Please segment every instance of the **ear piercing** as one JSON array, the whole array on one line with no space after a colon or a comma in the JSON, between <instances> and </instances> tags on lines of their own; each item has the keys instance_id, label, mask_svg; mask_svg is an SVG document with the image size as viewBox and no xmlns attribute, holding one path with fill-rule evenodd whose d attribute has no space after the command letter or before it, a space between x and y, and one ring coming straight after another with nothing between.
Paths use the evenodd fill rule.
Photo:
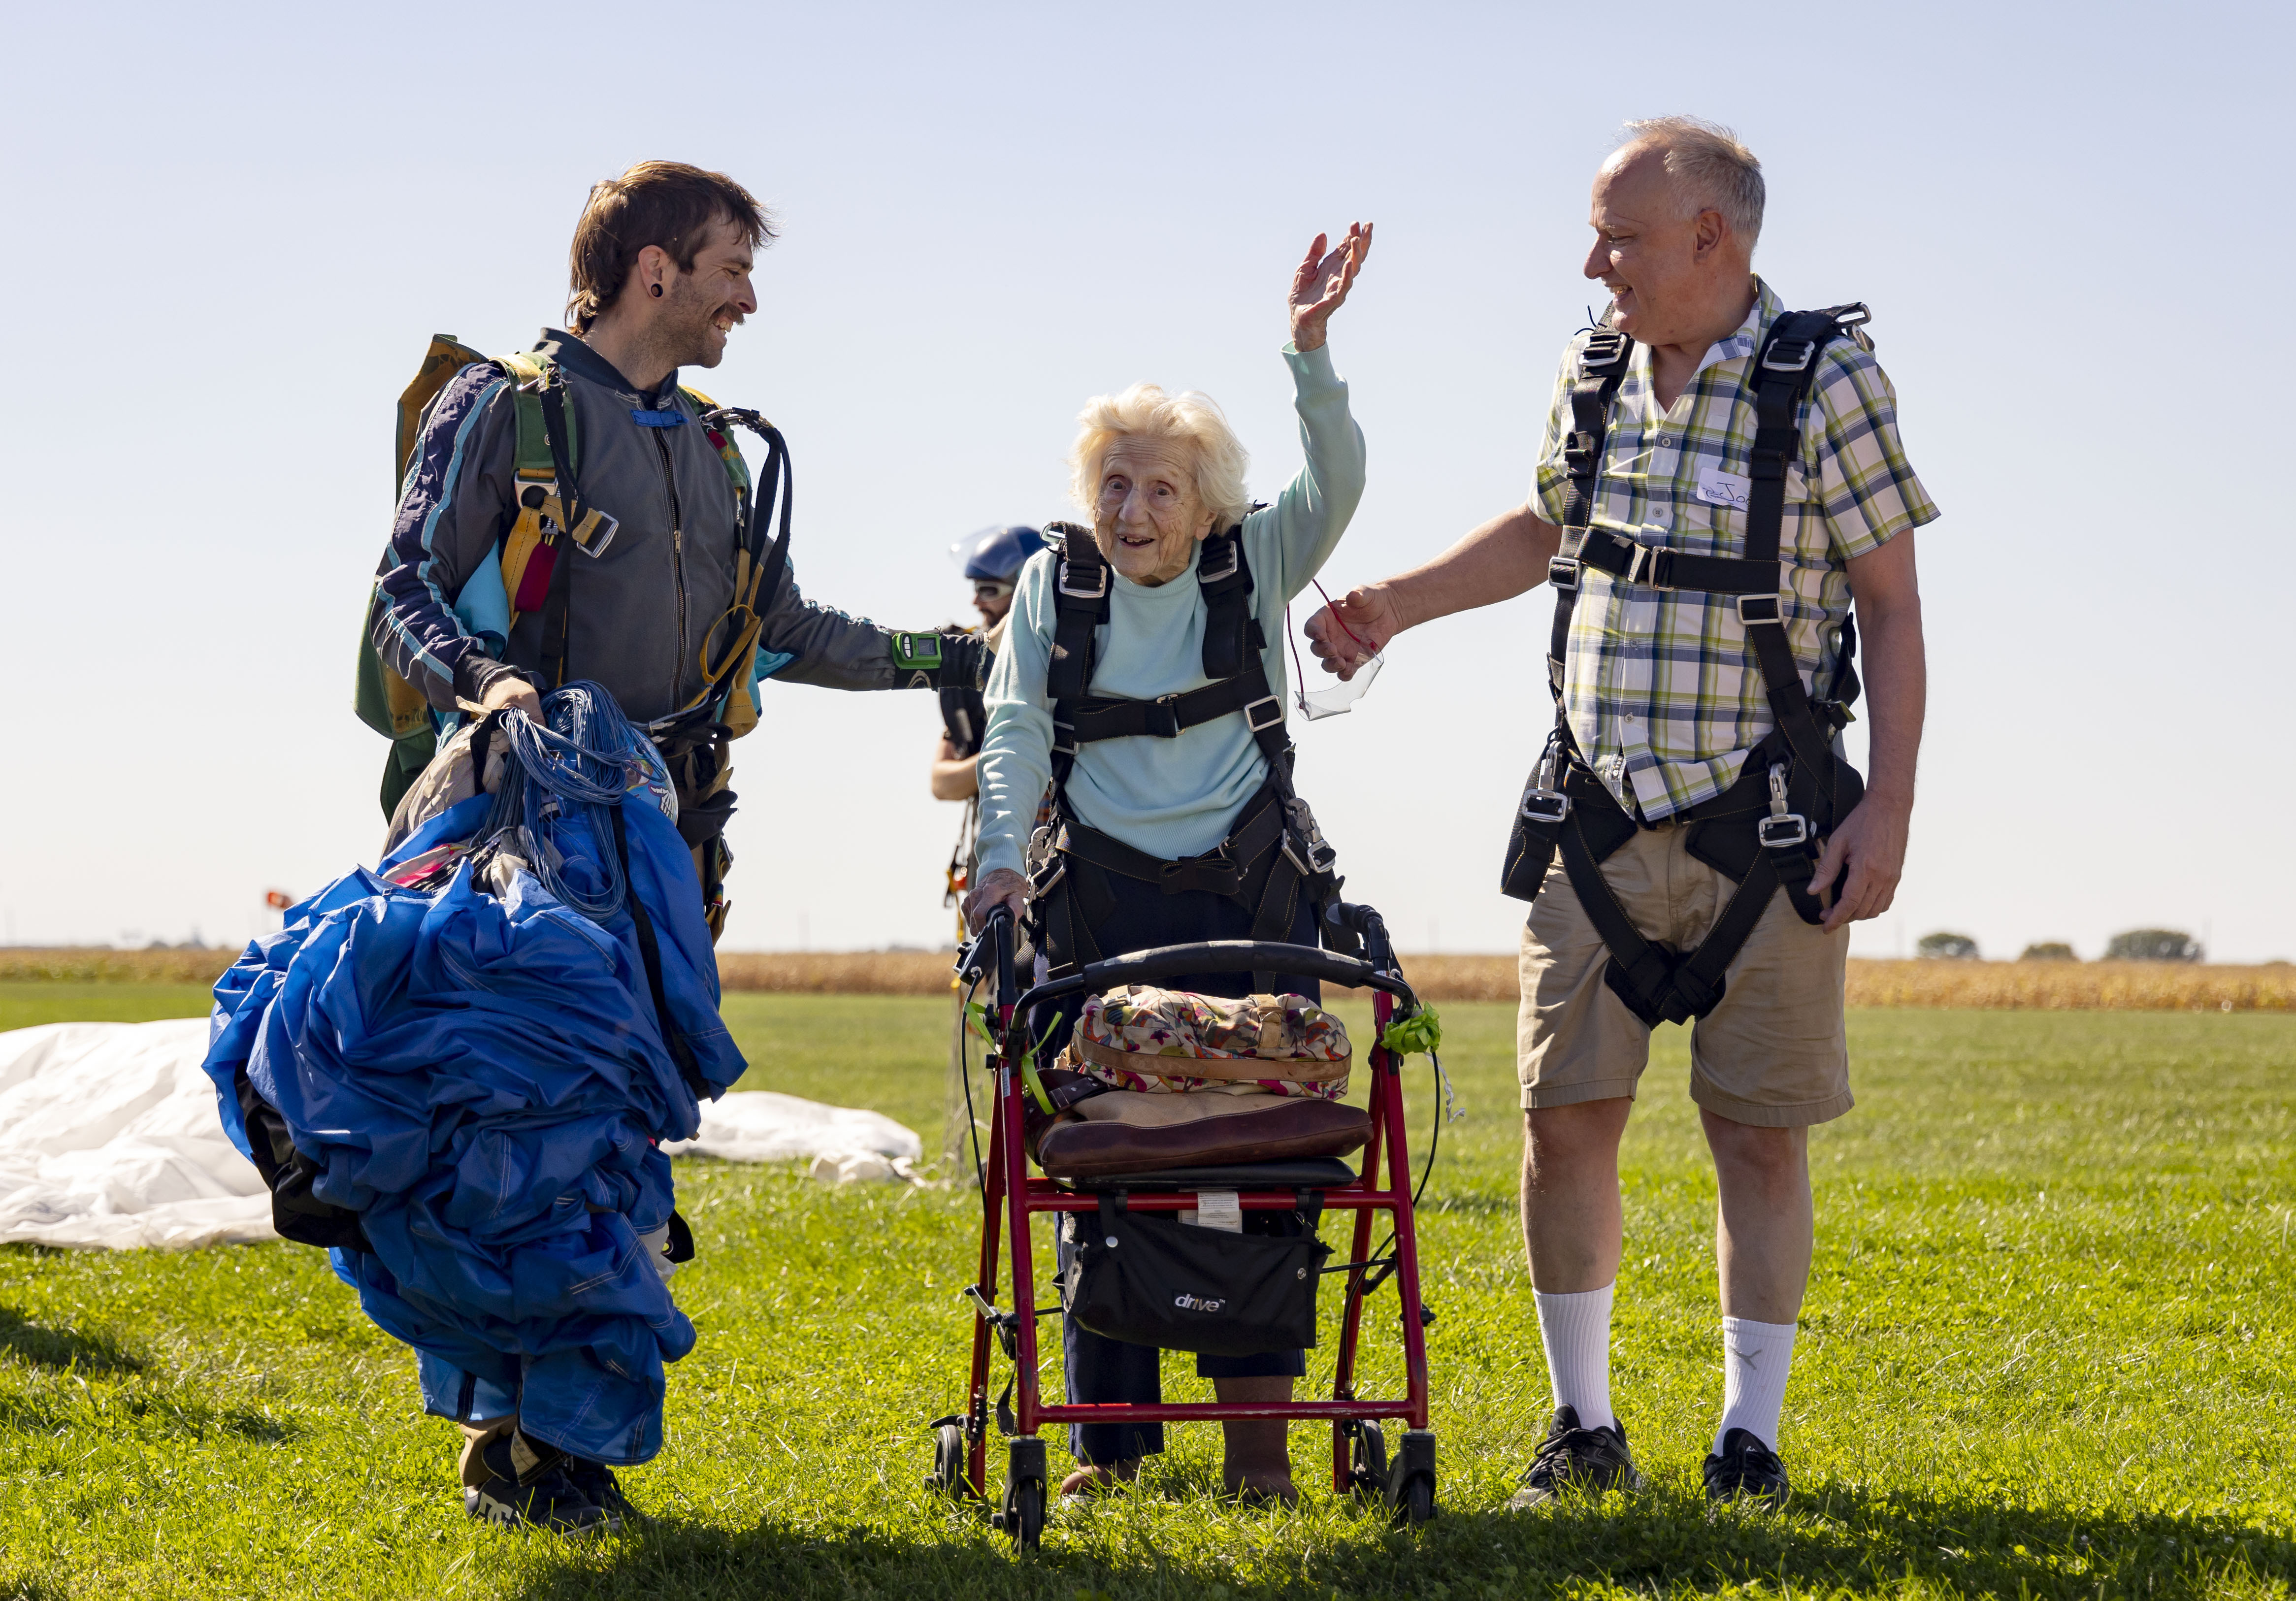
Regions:
<instances>
[{"instance_id":1,"label":"ear piercing","mask_svg":"<svg viewBox=\"0 0 2296 1601\"><path fill-rule=\"evenodd\" d=\"M649 293L655 298L660 298L664 291L660 283L655 283L650 286Z\"/></svg>"}]
</instances>

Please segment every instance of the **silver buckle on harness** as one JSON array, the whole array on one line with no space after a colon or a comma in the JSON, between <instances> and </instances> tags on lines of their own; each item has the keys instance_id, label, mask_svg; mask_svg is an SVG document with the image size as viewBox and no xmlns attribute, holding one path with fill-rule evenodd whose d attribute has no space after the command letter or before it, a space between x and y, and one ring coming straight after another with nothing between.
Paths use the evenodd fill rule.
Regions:
<instances>
[{"instance_id":1,"label":"silver buckle on harness","mask_svg":"<svg viewBox=\"0 0 2296 1601\"><path fill-rule=\"evenodd\" d=\"M1271 694L1248 703L1242 710L1250 730L1255 733L1282 725L1285 718L1280 698ZM1271 716L1264 722L1255 715L1261 707L1272 708Z\"/></svg>"},{"instance_id":2,"label":"silver buckle on harness","mask_svg":"<svg viewBox=\"0 0 2296 1601\"><path fill-rule=\"evenodd\" d=\"M1054 721L1054 737L1050 749L1055 754L1076 755L1078 751L1073 725ZM1067 743L1062 743L1064 735Z\"/></svg>"},{"instance_id":3,"label":"silver buckle on harness","mask_svg":"<svg viewBox=\"0 0 2296 1601\"><path fill-rule=\"evenodd\" d=\"M1070 580L1071 564L1064 559L1059 565L1057 586L1060 594L1076 598L1098 599L1108 595L1110 585L1110 570L1105 563L1095 563L1095 568L1098 577L1098 587L1087 590L1071 587Z\"/></svg>"},{"instance_id":4,"label":"silver buckle on harness","mask_svg":"<svg viewBox=\"0 0 2296 1601\"><path fill-rule=\"evenodd\" d=\"M1782 816L1767 816L1758 822L1758 839L1763 846L1772 849L1783 849L1804 844L1809 837L1807 819L1800 814L1789 813Z\"/></svg>"},{"instance_id":5,"label":"silver buckle on harness","mask_svg":"<svg viewBox=\"0 0 2296 1601\"><path fill-rule=\"evenodd\" d=\"M1798 374L1808 367L1819 349L1818 341L1808 339L1780 339L1774 341L1763 357L1761 365L1763 370ZM1798 355L1789 354L1798 350Z\"/></svg>"},{"instance_id":6,"label":"silver buckle on harness","mask_svg":"<svg viewBox=\"0 0 2296 1601\"><path fill-rule=\"evenodd\" d=\"M1662 581L1654 575L1659 558L1668 553L1660 548L1638 542L1633 542L1628 570L1623 576L1623 582L1645 584L1658 588L1672 588L1671 585Z\"/></svg>"},{"instance_id":7,"label":"silver buckle on harness","mask_svg":"<svg viewBox=\"0 0 2296 1601\"><path fill-rule=\"evenodd\" d=\"M1533 786L1526 793L1520 810L1526 820L1558 826L1566 820L1571 808L1570 798L1561 790Z\"/></svg>"},{"instance_id":8,"label":"silver buckle on harness","mask_svg":"<svg viewBox=\"0 0 2296 1601\"><path fill-rule=\"evenodd\" d=\"M1224 546L1227 559L1225 567L1214 570L1206 565L1203 558L1210 554L1211 540L1208 540L1199 558L1198 577L1200 582L1223 580L1236 572L1241 563L1241 538L1220 536L1218 541Z\"/></svg>"},{"instance_id":9,"label":"silver buckle on harness","mask_svg":"<svg viewBox=\"0 0 2296 1601\"><path fill-rule=\"evenodd\" d=\"M1773 850L1785 849L1804 844L1810 838L1807 819L1800 814L1787 811L1787 803L1784 763L1773 763L1767 774L1770 815L1758 821L1757 834L1759 844Z\"/></svg>"},{"instance_id":10,"label":"silver buckle on harness","mask_svg":"<svg viewBox=\"0 0 2296 1601\"><path fill-rule=\"evenodd\" d=\"M1734 599L1742 626L1769 625L1783 625L1783 605L1781 597L1778 594L1758 595L1741 595ZM1758 615L1749 612L1750 605L1757 609L1767 607L1767 615Z\"/></svg>"},{"instance_id":11,"label":"silver buckle on harness","mask_svg":"<svg viewBox=\"0 0 2296 1601\"><path fill-rule=\"evenodd\" d=\"M1550 559L1548 575L1549 583L1559 590L1577 590L1579 586L1580 562L1571 557L1557 556Z\"/></svg>"}]
</instances>

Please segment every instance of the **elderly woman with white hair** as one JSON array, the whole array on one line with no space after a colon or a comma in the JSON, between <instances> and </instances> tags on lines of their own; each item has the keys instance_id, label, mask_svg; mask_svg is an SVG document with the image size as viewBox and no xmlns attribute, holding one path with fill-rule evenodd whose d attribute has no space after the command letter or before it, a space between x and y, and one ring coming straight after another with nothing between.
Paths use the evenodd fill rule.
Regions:
<instances>
[{"instance_id":1,"label":"elderly woman with white hair","mask_svg":"<svg viewBox=\"0 0 2296 1601\"><path fill-rule=\"evenodd\" d=\"M1333 891L1330 852L1292 787L1283 712L1285 607L1330 558L1364 489L1364 444L1325 342L1326 323L1346 299L1372 242L1371 226L1357 224L1333 249L1318 234L1291 282L1288 362L1307 463L1271 506L1255 506L1245 490L1246 452L1209 397L1144 384L1088 402L1070 457L1073 495L1093 521L1025 567L985 698L989 719L980 758L980 883L966 907L974 928L1000 903L1026 917L1046 970L1056 974L1117 953L1216 938L1317 944L1317 907ZM1081 1403L1152 1403L1160 1395L1157 1351L1098 1336L1067 1321L1063 1334L1070 1400ZM1230 1492L1293 1499L1283 1423L1227 1423L1224 1478ZM1062 1493L1133 1476L1141 1457L1162 1449L1160 1424L1093 1424L1070 1431L1078 1466ZM1305 1354L1198 1358L1222 1401L1288 1400ZM1319 993L1314 981L1278 973L1176 977L1171 986L1206 994ZM1030 832L1049 784L1057 816L1030 846Z\"/></svg>"}]
</instances>

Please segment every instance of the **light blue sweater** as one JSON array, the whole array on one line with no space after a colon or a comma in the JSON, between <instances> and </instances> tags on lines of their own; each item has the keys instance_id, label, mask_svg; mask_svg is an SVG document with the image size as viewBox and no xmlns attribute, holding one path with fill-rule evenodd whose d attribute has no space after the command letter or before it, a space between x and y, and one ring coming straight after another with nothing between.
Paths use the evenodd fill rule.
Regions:
<instances>
[{"instance_id":1,"label":"light blue sweater","mask_svg":"<svg viewBox=\"0 0 2296 1601\"><path fill-rule=\"evenodd\" d=\"M1220 843L1266 777L1267 763L1241 712L1185 730L1175 739L1130 735L1083 746L1069 779L1068 798L1082 823L1161 859L1200 854ZM1307 464L1273 505L1245 520L1242 547L1254 580L1253 608L1268 644L1264 657L1268 683L1288 708L1284 613L1286 603L1313 579L1341 538L1358 503L1365 482L1365 447L1326 346L1302 355L1287 346L1283 353L1293 374ZM1024 849L1048 779L1052 722L1046 678L1055 624L1054 556L1049 551L1032 557L1020 578L1007 632L985 691L988 723L979 768L981 803L980 870L1023 870ZM1098 629L1092 694L1146 700L1207 685L1201 663L1205 612L1194 565L1161 586L1145 587L1112 574L1111 621Z\"/></svg>"}]
</instances>

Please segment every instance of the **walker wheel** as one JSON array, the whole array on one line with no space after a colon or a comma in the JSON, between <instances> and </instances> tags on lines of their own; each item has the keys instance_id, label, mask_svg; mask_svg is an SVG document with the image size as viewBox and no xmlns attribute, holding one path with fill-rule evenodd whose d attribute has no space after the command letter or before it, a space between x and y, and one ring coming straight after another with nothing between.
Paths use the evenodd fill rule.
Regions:
<instances>
[{"instance_id":1,"label":"walker wheel","mask_svg":"<svg viewBox=\"0 0 2296 1601\"><path fill-rule=\"evenodd\" d=\"M962 1426L955 1422L942 1422L935 1427L932 1466L924 1478L925 1486L957 1500L978 1499L980 1489L969 1482L969 1446Z\"/></svg>"},{"instance_id":2,"label":"walker wheel","mask_svg":"<svg viewBox=\"0 0 2296 1601\"><path fill-rule=\"evenodd\" d=\"M992 1526L1013 1538L1016 1551L1034 1551L1040 1544L1046 1507L1045 1445L1040 1438L1032 1435L1013 1436L1008 1445L1008 1470L1002 1510L991 1517Z\"/></svg>"},{"instance_id":3,"label":"walker wheel","mask_svg":"<svg viewBox=\"0 0 2296 1601\"><path fill-rule=\"evenodd\" d=\"M1435 1495L1436 1470L1434 1433L1427 1430L1406 1430L1400 1438L1398 1452L1390 1467L1386 1496L1394 1511L1394 1522L1399 1526L1418 1527L1432 1520L1436 1515Z\"/></svg>"},{"instance_id":4,"label":"walker wheel","mask_svg":"<svg viewBox=\"0 0 2296 1601\"><path fill-rule=\"evenodd\" d=\"M1346 1426L1349 1440L1349 1468L1352 1491L1357 1495L1385 1495L1389 1487L1388 1455L1382 1424L1374 1419L1351 1420Z\"/></svg>"},{"instance_id":5,"label":"walker wheel","mask_svg":"<svg viewBox=\"0 0 2296 1601\"><path fill-rule=\"evenodd\" d=\"M1008 1484L1005 1498L1005 1509L992 1520L996 1526L1013 1538L1016 1551L1029 1551L1039 1548L1046 1513L1046 1487L1040 1480Z\"/></svg>"}]
</instances>

